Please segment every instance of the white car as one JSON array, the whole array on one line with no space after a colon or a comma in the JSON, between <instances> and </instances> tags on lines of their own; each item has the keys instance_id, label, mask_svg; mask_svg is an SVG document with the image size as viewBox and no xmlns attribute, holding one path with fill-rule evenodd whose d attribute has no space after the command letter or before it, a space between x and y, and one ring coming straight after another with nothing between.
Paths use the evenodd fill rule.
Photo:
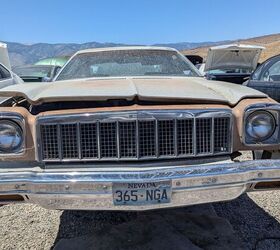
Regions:
<instances>
[{"instance_id":1,"label":"white car","mask_svg":"<svg viewBox=\"0 0 280 250\"><path fill-rule=\"evenodd\" d=\"M234 83L241 84L250 77L251 73L256 69L261 53L265 48L260 46L243 44L229 44L209 48L205 64L201 64L199 67L199 71L210 80L214 80L230 82Z\"/></svg>"},{"instance_id":2,"label":"white car","mask_svg":"<svg viewBox=\"0 0 280 250\"><path fill-rule=\"evenodd\" d=\"M8 54L7 45L3 43L0 42L0 88L15 84L23 83L23 81L15 74L11 71L11 67L9 58Z\"/></svg>"}]
</instances>

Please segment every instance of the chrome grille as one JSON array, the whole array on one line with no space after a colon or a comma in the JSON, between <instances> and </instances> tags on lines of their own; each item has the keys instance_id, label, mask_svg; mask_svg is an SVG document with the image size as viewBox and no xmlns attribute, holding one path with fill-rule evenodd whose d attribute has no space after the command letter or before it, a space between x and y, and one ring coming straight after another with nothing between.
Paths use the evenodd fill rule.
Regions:
<instances>
[{"instance_id":1,"label":"chrome grille","mask_svg":"<svg viewBox=\"0 0 280 250\"><path fill-rule=\"evenodd\" d=\"M230 111L198 111L152 111L126 112L118 113L83 115L43 117L38 119L38 132L39 158L44 161L62 161L66 160L77 161L120 160L127 160L175 158L192 157L196 156L225 154L231 152L231 115Z\"/></svg>"}]
</instances>

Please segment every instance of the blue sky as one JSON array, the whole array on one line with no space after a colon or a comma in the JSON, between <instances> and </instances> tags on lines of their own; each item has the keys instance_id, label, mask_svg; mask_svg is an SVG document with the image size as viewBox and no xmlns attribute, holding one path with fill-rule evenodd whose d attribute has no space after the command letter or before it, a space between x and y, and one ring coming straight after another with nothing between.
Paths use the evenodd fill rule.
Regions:
<instances>
[{"instance_id":1,"label":"blue sky","mask_svg":"<svg viewBox=\"0 0 280 250\"><path fill-rule=\"evenodd\" d=\"M113 1L103 0L98 1L90 0L65 1L61 0L6 0L1 2L0 9L0 40L28 43L42 42L55 43L62 43L75 42L80 43L92 41L105 42L115 42L133 44L146 44L176 42L191 42L214 41L251 37L280 32L280 0L274 0L190 0L159 1L155 0L117 0Z\"/></svg>"}]
</instances>

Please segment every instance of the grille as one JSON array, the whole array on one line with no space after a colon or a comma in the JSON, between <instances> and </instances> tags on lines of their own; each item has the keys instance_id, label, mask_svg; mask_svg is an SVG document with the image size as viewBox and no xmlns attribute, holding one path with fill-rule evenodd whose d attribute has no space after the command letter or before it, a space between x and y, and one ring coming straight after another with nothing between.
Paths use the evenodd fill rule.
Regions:
<instances>
[{"instance_id":1,"label":"grille","mask_svg":"<svg viewBox=\"0 0 280 250\"><path fill-rule=\"evenodd\" d=\"M113 160L128 160L174 158L192 157L196 156L224 154L229 153L231 149L231 130L230 126L231 120L231 113L211 112L204 114L177 113L168 113L164 115L155 113L146 118L135 113L132 117L119 115L110 120L110 114L104 118L99 116L84 120L79 117L72 117L71 121L67 122L67 117L61 120L55 117L55 125L51 118L47 119L38 120L38 141L40 157L43 161L65 161L63 160L82 161Z\"/></svg>"}]
</instances>

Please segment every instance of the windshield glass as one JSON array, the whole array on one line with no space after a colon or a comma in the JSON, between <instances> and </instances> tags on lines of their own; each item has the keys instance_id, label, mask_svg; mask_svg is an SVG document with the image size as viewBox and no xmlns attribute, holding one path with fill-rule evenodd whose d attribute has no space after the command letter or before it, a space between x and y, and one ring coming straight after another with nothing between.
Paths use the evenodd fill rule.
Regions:
<instances>
[{"instance_id":1,"label":"windshield glass","mask_svg":"<svg viewBox=\"0 0 280 250\"><path fill-rule=\"evenodd\" d=\"M51 67L45 66L31 66L29 67L18 67L13 69L14 73L21 77L50 77L51 71Z\"/></svg>"},{"instance_id":2,"label":"windshield glass","mask_svg":"<svg viewBox=\"0 0 280 250\"><path fill-rule=\"evenodd\" d=\"M72 58L66 66L61 71L56 80L62 80L83 78L100 77L138 76L158 76L162 75L171 76L199 76L194 66L193 66L182 56L175 51L161 50L113 50L111 51L106 51L86 53L78 54Z\"/></svg>"}]
</instances>

